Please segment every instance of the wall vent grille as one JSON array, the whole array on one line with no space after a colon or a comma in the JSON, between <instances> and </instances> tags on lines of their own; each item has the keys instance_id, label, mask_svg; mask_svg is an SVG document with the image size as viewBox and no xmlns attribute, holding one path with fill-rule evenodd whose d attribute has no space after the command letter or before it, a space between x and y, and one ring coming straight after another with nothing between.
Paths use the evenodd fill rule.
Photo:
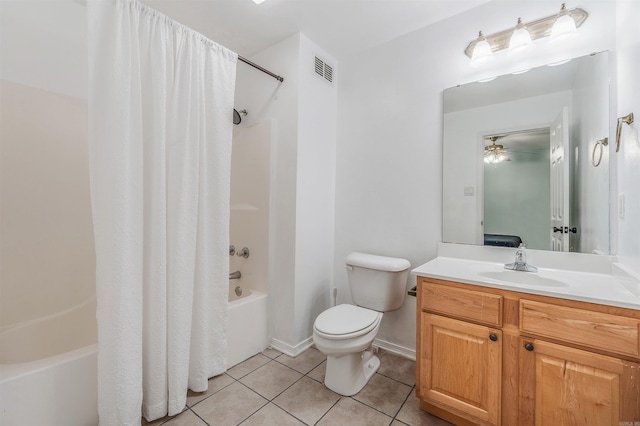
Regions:
<instances>
[{"instance_id":1,"label":"wall vent grille","mask_svg":"<svg viewBox=\"0 0 640 426\"><path fill-rule=\"evenodd\" d=\"M317 56L314 56L314 74L319 77L322 78L328 82L333 84L334 80L334 72L333 67Z\"/></svg>"}]
</instances>

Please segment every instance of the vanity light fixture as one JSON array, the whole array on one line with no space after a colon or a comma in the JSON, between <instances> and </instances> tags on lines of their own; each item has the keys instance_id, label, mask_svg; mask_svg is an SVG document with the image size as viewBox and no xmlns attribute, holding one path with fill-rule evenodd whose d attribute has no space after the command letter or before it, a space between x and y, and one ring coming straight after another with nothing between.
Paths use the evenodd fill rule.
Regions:
<instances>
[{"instance_id":1,"label":"vanity light fixture","mask_svg":"<svg viewBox=\"0 0 640 426\"><path fill-rule=\"evenodd\" d=\"M523 23L519 17L517 27L486 36L483 35L470 42L465 50L465 54L472 59L472 65L476 66L484 61L477 62L473 60L476 48L480 44L480 58L487 58L485 42L489 45L491 52L495 53L503 50L516 51L524 46L530 46L533 41L545 37L552 37L554 41L562 39L571 34L574 34L587 18L588 14L585 10L578 8L570 10L563 4L558 14L550 16L527 23ZM572 21L577 30L573 31Z\"/></svg>"},{"instance_id":2,"label":"vanity light fixture","mask_svg":"<svg viewBox=\"0 0 640 426\"><path fill-rule=\"evenodd\" d=\"M576 23L569 14L567 10L564 2L552 28L550 35L550 41L557 41L569 37L573 36L577 34L577 30Z\"/></svg>"},{"instance_id":3,"label":"vanity light fixture","mask_svg":"<svg viewBox=\"0 0 640 426\"><path fill-rule=\"evenodd\" d=\"M480 66L482 64L493 58L493 52L486 38L480 30L479 35L476 40L476 44L471 57L471 66L474 67Z\"/></svg>"},{"instance_id":4,"label":"vanity light fixture","mask_svg":"<svg viewBox=\"0 0 640 426\"><path fill-rule=\"evenodd\" d=\"M510 39L508 51L511 53L521 52L533 45L533 42L530 34L526 26L522 22L521 18L519 17L515 28Z\"/></svg>"}]
</instances>

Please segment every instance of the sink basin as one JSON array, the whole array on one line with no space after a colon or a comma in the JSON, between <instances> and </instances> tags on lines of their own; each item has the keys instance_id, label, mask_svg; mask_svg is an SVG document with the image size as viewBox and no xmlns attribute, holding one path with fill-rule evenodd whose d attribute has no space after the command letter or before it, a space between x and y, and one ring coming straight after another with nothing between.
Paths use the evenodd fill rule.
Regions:
<instances>
[{"instance_id":1,"label":"sink basin","mask_svg":"<svg viewBox=\"0 0 640 426\"><path fill-rule=\"evenodd\" d=\"M536 273L525 272L506 270L497 271L479 272L478 275L487 278L511 284L517 284L541 287L568 287L568 284L561 281L549 278L543 277Z\"/></svg>"}]
</instances>

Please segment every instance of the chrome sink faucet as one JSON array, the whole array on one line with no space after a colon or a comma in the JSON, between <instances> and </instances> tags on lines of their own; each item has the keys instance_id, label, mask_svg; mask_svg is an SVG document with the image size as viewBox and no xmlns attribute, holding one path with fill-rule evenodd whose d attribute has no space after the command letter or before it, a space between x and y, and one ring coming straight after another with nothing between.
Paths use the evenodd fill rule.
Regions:
<instances>
[{"instance_id":1,"label":"chrome sink faucet","mask_svg":"<svg viewBox=\"0 0 640 426\"><path fill-rule=\"evenodd\" d=\"M515 254L515 259L514 263L509 263L504 265L504 268L509 270L529 272L537 272L537 267L527 264L526 257L526 249L524 243L521 243L518 249Z\"/></svg>"}]
</instances>

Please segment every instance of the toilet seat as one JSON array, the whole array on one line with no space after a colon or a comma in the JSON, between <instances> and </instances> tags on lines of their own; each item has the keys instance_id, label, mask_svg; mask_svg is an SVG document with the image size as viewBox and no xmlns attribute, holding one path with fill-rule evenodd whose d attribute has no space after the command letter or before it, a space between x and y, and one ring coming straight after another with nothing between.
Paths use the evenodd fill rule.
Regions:
<instances>
[{"instance_id":1,"label":"toilet seat","mask_svg":"<svg viewBox=\"0 0 640 426\"><path fill-rule=\"evenodd\" d=\"M314 324L314 330L318 335L327 339L336 340L348 339L366 334L377 327L382 317L382 313L354 305L342 304L331 308L321 313L317 318Z\"/></svg>"}]
</instances>

